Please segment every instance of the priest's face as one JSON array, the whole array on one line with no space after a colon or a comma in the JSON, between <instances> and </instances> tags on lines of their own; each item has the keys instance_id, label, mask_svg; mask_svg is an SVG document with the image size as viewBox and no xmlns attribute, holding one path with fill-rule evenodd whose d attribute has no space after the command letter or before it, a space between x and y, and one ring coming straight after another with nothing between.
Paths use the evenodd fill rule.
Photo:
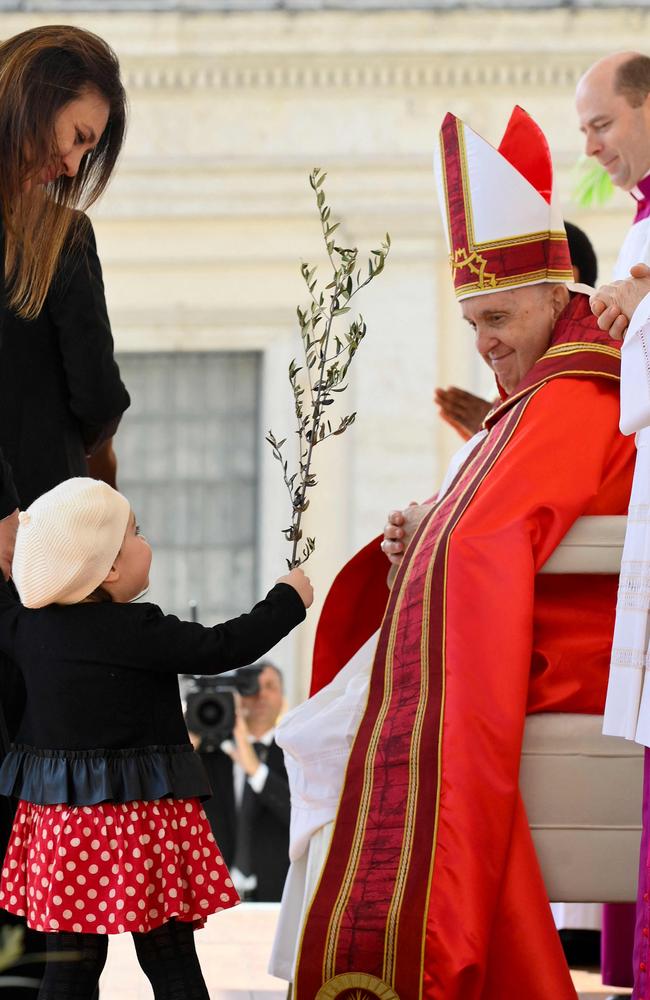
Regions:
<instances>
[{"instance_id":1,"label":"priest's face","mask_svg":"<svg viewBox=\"0 0 650 1000\"><path fill-rule=\"evenodd\" d=\"M477 350L483 359L493 371L499 383L507 394L511 394L549 346L555 322L570 297L566 285L540 284L473 297L461 302L462 314L474 331Z\"/></svg>"},{"instance_id":2,"label":"priest's face","mask_svg":"<svg viewBox=\"0 0 650 1000\"><path fill-rule=\"evenodd\" d=\"M576 93L576 106L581 130L585 138L585 154L594 158L604 167L614 184L624 190L630 190L650 171L650 95L637 106L633 106L624 94L616 92L615 86L617 61L613 58L597 64L580 80Z\"/></svg>"}]
</instances>

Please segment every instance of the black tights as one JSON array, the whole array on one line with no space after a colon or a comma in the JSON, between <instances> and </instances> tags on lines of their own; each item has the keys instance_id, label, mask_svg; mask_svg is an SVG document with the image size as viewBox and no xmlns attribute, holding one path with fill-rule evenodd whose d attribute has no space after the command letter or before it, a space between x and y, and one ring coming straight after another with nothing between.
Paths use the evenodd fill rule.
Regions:
<instances>
[{"instance_id":1,"label":"black tights","mask_svg":"<svg viewBox=\"0 0 650 1000\"><path fill-rule=\"evenodd\" d=\"M192 925L186 922L171 921L147 933L132 933L139 964L152 985L155 1000L210 1000L196 953ZM47 934L47 949L48 959L37 1000L92 1000L106 960L108 941L107 935L62 932Z\"/></svg>"},{"instance_id":2,"label":"black tights","mask_svg":"<svg viewBox=\"0 0 650 1000\"><path fill-rule=\"evenodd\" d=\"M132 933L139 964L152 984L155 1000L209 1000L209 994L201 970L194 942L194 933L192 924L172 920L147 933Z\"/></svg>"}]
</instances>

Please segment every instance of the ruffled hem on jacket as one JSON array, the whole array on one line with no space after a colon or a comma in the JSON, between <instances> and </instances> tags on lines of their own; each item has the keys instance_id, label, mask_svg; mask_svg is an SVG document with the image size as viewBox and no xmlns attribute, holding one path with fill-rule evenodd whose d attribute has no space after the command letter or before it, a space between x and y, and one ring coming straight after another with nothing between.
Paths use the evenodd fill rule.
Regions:
<instances>
[{"instance_id":1,"label":"ruffled hem on jacket","mask_svg":"<svg viewBox=\"0 0 650 1000\"><path fill-rule=\"evenodd\" d=\"M207 776L200 758L189 744L173 746L153 746L120 750L88 750L76 751L44 750L26 746L13 746L0 767L0 794L43 805L63 803L74 806L94 805L103 802L151 801L165 797L207 799L212 794Z\"/></svg>"}]
</instances>

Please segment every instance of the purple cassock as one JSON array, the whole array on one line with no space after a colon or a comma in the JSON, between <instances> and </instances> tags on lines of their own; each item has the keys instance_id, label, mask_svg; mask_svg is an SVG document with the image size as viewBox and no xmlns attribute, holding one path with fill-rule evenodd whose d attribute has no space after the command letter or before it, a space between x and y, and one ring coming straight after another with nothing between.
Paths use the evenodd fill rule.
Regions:
<instances>
[{"instance_id":1,"label":"purple cassock","mask_svg":"<svg viewBox=\"0 0 650 1000\"><path fill-rule=\"evenodd\" d=\"M650 217L650 174L641 180L636 187L634 194L637 201L637 210L634 221L635 224L649 217Z\"/></svg>"}]
</instances>

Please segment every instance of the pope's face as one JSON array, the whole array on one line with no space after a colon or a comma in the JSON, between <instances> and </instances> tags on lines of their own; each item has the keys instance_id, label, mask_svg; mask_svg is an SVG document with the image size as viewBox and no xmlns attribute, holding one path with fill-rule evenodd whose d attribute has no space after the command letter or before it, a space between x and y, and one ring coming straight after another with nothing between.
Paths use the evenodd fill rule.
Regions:
<instances>
[{"instance_id":1,"label":"pope's face","mask_svg":"<svg viewBox=\"0 0 650 1000\"><path fill-rule=\"evenodd\" d=\"M650 171L650 95L640 107L633 107L624 95L614 92L614 73L599 69L581 79L576 92L576 106L581 130L585 138L585 151L588 156L593 157L605 168L614 184L624 190L630 190Z\"/></svg>"},{"instance_id":2,"label":"pope's face","mask_svg":"<svg viewBox=\"0 0 650 1000\"><path fill-rule=\"evenodd\" d=\"M463 316L474 331L477 350L507 394L511 394L527 373L548 348L557 316L568 296L567 289L546 285L535 285L478 296L464 300L461 304Z\"/></svg>"}]
</instances>

